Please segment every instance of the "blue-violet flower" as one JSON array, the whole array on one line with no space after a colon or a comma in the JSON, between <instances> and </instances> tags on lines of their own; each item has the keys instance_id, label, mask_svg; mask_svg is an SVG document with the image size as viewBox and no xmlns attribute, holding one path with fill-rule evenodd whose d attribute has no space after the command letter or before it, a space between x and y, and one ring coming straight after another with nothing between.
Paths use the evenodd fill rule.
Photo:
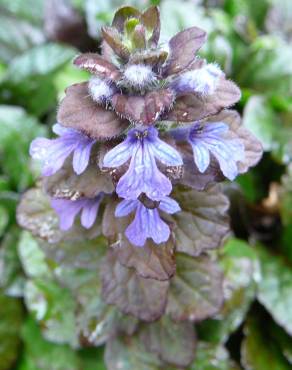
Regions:
<instances>
[{"instance_id":1,"label":"blue-violet flower","mask_svg":"<svg viewBox=\"0 0 292 370\"><path fill-rule=\"evenodd\" d=\"M51 199L51 205L57 214L59 218L59 223L60 229L65 231L70 229L73 225L75 219L77 215L81 212L81 225L88 229L92 227L96 219L98 212L100 204L105 194L101 193L96 197L91 199L89 198L84 198L73 201L66 199Z\"/></svg>"},{"instance_id":2,"label":"blue-violet flower","mask_svg":"<svg viewBox=\"0 0 292 370\"><path fill-rule=\"evenodd\" d=\"M53 132L60 137L55 139L39 138L34 139L30 146L30 155L35 159L42 161L42 176L50 176L57 172L63 165L67 157L73 152L73 168L76 174L81 174L87 168L90 157L91 149L95 142L95 140L72 128L66 128L57 123L53 127Z\"/></svg>"},{"instance_id":3,"label":"blue-violet flower","mask_svg":"<svg viewBox=\"0 0 292 370\"><path fill-rule=\"evenodd\" d=\"M222 122L215 122L213 123L207 123L203 124L199 123L195 123L188 131L188 141L192 147L195 163L201 173L205 172L210 163L210 152L217 160L221 170L225 177L233 181L238 174L237 162L244 159L244 146L242 142L239 138L228 137L229 129L228 125Z\"/></svg>"},{"instance_id":4,"label":"blue-violet flower","mask_svg":"<svg viewBox=\"0 0 292 370\"><path fill-rule=\"evenodd\" d=\"M160 200L171 193L172 187L171 181L158 169L156 162L158 160L168 166L179 166L183 164L180 154L171 146L159 139L157 129L152 127L141 129L134 129L130 130L125 140L107 153L104 158L103 163L104 167L118 167L124 164L130 159L129 168L120 179L116 188L117 193L120 197L128 199L137 199L141 193L145 193L151 200Z\"/></svg>"},{"instance_id":5,"label":"blue-violet flower","mask_svg":"<svg viewBox=\"0 0 292 370\"><path fill-rule=\"evenodd\" d=\"M169 214L177 213L181 210L177 202L169 197L164 197L160 202L158 208L150 209L146 207L138 200L122 200L118 205L115 212L115 217L124 217L136 210L135 218L131 224L126 228L125 234L131 243L138 247L142 247L148 238L152 238L155 243L159 244L168 240L170 235L170 228L160 217L159 210L163 211Z\"/></svg>"}]
</instances>

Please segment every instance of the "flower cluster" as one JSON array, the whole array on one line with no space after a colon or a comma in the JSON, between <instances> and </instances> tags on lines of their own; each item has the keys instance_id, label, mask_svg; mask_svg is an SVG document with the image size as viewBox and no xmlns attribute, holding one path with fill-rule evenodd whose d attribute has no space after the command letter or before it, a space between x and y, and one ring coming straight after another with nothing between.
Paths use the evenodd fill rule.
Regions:
<instances>
[{"instance_id":1,"label":"flower cluster","mask_svg":"<svg viewBox=\"0 0 292 370\"><path fill-rule=\"evenodd\" d=\"M258 162L262 153L261 143L241 124L240 116L229 108L240 99L240 92L236 85L228 79L217 64L209 63L195 55L205 41L205 32L194 26L177 34L169 41L167 49L159 44L160 22L158 7L152 7L144 12L125 6L116 12L111 26L102 28L102 54L88 53L77 56L74 61L75 66L91 73L89 81L69 86L59 107L56 125L52 128L57 137L52 139L38 138L31 143L30 155L42 164L42 176L36 188L27 191L22 197L17 214L18 223L37 237L43 239L40 244L47 257L66 267L65 279L75 275L67 270L68 264L88 270L82 277L82 286L75 284L78 307L73 315L78 314L78 340L84 338L86 344L100 345L107 342L106 360L109 365L123 341L140 350L148 345L147 350L158 355L159 368L167 368L170 364L182 369L193 361L195 350L195 337L193 321L200 321L217 314L222 306L224 297L222 272L216 262L215 253L209 256L208 251L217 248L229 231L228 200L217 183L227 179L232 180ZM178 351L174 354L164 352L173 325ZM139 344L126 338L136 332ZM99 305L87 304L90 293ZM141 326L132 316L145 322Z\"/></svg>"},{"instance_id":2,"label":"flower cluster","mask_svg":"<svg viewBox=\"0 0 292 370\"><path fill-rule=\"evenodd\" d=\"M194 56L206 39L205 31L193 26L177 34L169 41L167 51L159 45L160 24L158 8L153 7L142 13L127 6L117 12L111 26L102 28L103 41L101 54L88 53L77 56L74 61L75 66L92 73L89 82L72 85L67 90L58 112L58 122L52 130L60 137L53 139L38 138L32 142L30 150L32 157L43 161L42 173L44 177L56 176L66 161L72 161L73 170L77 176L85 176L91 157L98 156L100 160L95 165L100 177L111 175L114 187L111 197L118 196L121 200L115 211L116 218L128 217L129 223L124 232L130 243L136 246L143 246L150 237L157 245L170 239L170 222L167 215L180 212L181 208L175 200L170 198L174 185L185 184L188 177L187 185L195 189L218 181L218 173L231 180L257 162L260 156L259 143L240 124L235 113L227 109L239 100L240 92L234 83L228 80L219 66ZM71 228L75 217L82 208L81 224L87 228L93 225L104 193L100 191L92 200L81 196L76 199L52 199L52 205L59 216L61 229Z\"/></svg>"}]
</instances>

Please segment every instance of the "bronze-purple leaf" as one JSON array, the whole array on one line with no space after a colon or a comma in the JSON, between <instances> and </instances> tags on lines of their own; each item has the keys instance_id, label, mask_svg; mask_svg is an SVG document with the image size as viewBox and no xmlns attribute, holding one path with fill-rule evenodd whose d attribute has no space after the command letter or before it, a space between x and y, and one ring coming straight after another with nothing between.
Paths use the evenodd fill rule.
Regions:
<instances>
[{"instance_id":1,"label":"bronze-purple leaf","mask_svg":"<svg viewBox=\"0 0 292 370\"><path fill-rule=\"evenodd\" d=\"M180 72L184 70L193 61L195 57L195 53L199 50L204 43L206 39L206 33L198 27L192 27L180 32L173 37L169 42L170 56L165 67L163 72L165 76L175 74Z\"/></svg>"},{"instance_id":2,"label":"bronze-purple leaf","mask_svg":"<svg viewBox=\"0 0 292 370\"><path fill-rule=\"evenodd\" d=\"M171 120L179 122L192 122L200 120L211 115L213 115L219 112L224 108L228 108L234 104L240 99L241 95L239 88L231 81L223 79L220 79L218 86L214 94L203 97L197 94L188 94L178 97L171 111L170 111L164 115L163 119L167 120Z\"/></svg>"},{"instance_id":3,"label":"bronze-purple leaf","mask_svg":"<svg viewBox=\"0 0 292 370\"><path fill-rule=\"evenodd\" d=\"M131 216L127 217L123 217L119 218L115 217L115 209L119 202L117 198L112 198L110 199L109 199L105 207L104 214L103 212L102 227L102 234L108 238L112 243L116 242L118 235L122 234L131 221Z\"/></svg>"},{"instance_id":4,"label":"bronze-purple leaf","mask_svg":"<svg viewBox=\"0 0 292 370\"><path fill-rule=\"evenodd\" d=\"M130 53L129 49L124 44L118 31L113 27L106 26L101 28L103 38L106 43L111 47L115 54L121 58L126 61L129 59Z\"/></svg>"},{"instance_id":5,"label":"bronze-purple leaf","mask_svg":"<svg viewBox=\"0 0 292 370\"><path fill-rule=\"evenodd\" d=\"M149 47L156 47L158 43L160 35L160 15L159 10L157 6L155 6L148 8L141 16L141 20L143 24L151 35L148 41Z\"/></svg>"},{"instance_id":6,"label":"bronze-purple leaf","mask_svg":"<svg viewBox=\"0 0 292 370\"><path fill-rule=\"evenodd\" d=\"M158 354L159 358L169 364L178 366L179 367L185 367L190 365L195 356L196 338L193 323L188 321L180 322L175 322L168 316L164 315L159 321L152 323L143 325L140 334L141 340L145 345L149 352Z\"/></svg>"},{"instance_id":7,"label":"bronze-purple leaf","mask_svg":"<svg viewBox=\"0 0 292 370\"><path fill-rule=\"evenodd\" d=\"M138 51L131 55L129 62L131 64L142 64L151 65L153 69L154 69L158 70L160 66L164 63L167 58L168 54L167 51L154 49L155 50L147 50L147 53Z\"/></svg>"},{"instance_id":8,"label":"bronze-purple leaf","mask_svg":"<svg viewBox=\"0 0 292 370\"><path fill-rule=\"evenodd\" d=\"M101 270L102 284L102 293L103 297L108 304L115 304L120 310L126 314L130 314L144 321L152 321L156 320L163 315L166 305L169 282L143 278L136 273L135 269L122 266L118 261L113 250L110 250L105 260Z\"/></svg>"},{"instance_id":9,"label":"bronze-purple leaf","mask_svg":"<svg viewBox=\"0 0 292 370\"><path fill-rule=\"evenodd\" d=\"M169 89L163 89L161 90L157 90L146 93L144 96L128 96L119 94L115 94L112 98L112 104L116 112L123 117L131 121L139 124L150 125L154 123L158 119L162 112L168 110L171 106L174 100L174 96L173 92Z\"/></svg>"},{"instance_id":10,"label":"bronze-purple leaf","mask_svg":"<svg viewBox=\"0 0 292 370\"><path fill-rule=\"evenodd\" d=\"M163 281L164 280L169 280L175 272L174 240L171 237L167 242L157 245L149 239L147 240L145 245L141 248L134 247L123 235L112 247L119 262L126 267L130 268L132 267L136 270L137 274L145 278L149 278Z\"/></svg>"},{"instance_id":11,"label":"bronze-purple leaf","mask_svg":"<svg viewBox=\"0 0 292 370\"><path fill-rule=\"evenodd\" d=\"M112 23L112 26L116 28L119 32L124 32L124 25L126 21L130 18L139 18L140 14L141 14L140 11L133 7L129 6L124 6L117 10L117 11L114 16Z\"/></svg>"},{"instance_id":12,"label":"bronze-purple leaf","mask_svg":"<svg viewBox=\"0 0 292 370\"><path fill-rule=\"evenodd\" d=\"M168 302L166 312L175 320L182 321L180 320L200 321L213 316L219 311L223 303L223 289L222 285L223 275L218 265L207 256L202 256L194 258L182 253L176 254L177 262L177 271L175 276L171 281L168 297Z\"/></svg>"},{"instance_id":13,"label":"bronze-purple leaf","mask_svg":"<svg viewBox=\"0 0 292 370\"><path fill-rule=\"evenodd\" d=\"M89 198L94 198L101 192L108 193L113 193L114 187L110 175L100 171L96 163L90 163L86 170L80 175L76 175L72 167L72 158L70 157L59 171L53 175L43 179L44 190L51 196L55 198L60 198L74 200L84 197Z\"/></svg>"},{"instance_id":14,"label":"bronze-purple leaf","mask_svg":"<svg viewBox=\"0 0 292 370\"><path fill-rule=\"evenodd\" d=\"M128 127L129 123L126 121L119 118L113 111L109 111L92 100L88 91L88 83L81 83L79 84L75 84L69 87L66 91L66 96L62 101L58 110L57 119L59 123L66 127L69 127L77 129L85 133L89 136L101 140L105 140L119 135Z\"/></svg>"},{"instance_id":15,"label":"bronze-purple leaf","mask_svg":"<svg viewBox=\"0 0 292 370\"><path fill-rule=\"evenodd\" d=\"M73 64L79 68L87 71L100 77L115 81L119 80L121 74L118 68L114 65L106 60L101 56L95 53L85 53L87 54L82 54L78 56L74 59Z\"/></svg>"},{"instance_id":16,"label":"bronze-purple leaf","mask_svg":"<svg viewBox=\"0 0 292 370\"><path fill-rule=\"evenodd\" d=\"M176 191L176 197L182 209L182 211L172 216L176 223L176 227L174 231L176 239L176 247L177 251L186 253L192 256L197 256L207 250L218 247L223 239L229 233L229 219L227 213L229 203L228 199L220 190L220 186L216 185L210 187L203 192L194 190L180 191Z\"/></svg>"}]
</instances>

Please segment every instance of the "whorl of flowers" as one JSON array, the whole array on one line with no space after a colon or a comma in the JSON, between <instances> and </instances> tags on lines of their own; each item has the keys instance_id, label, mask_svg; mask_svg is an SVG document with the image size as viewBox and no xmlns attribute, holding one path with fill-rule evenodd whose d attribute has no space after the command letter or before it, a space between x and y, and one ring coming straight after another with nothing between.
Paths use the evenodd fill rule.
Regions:
<instances>
[{"instance_id":1,"label":"whorl of flowers","mask_svg":"<svg viewBox=\"0 0 292 370\"><path fill-rule=\"evenodd\" d=\"M188 28L172 37L166 49L159 44L160 22L158 7L152 7L143 13L131 7L122 7L115 15L111 26L102 28L102 54L88 53L77 56L74 61L75 66L91 73L90 81L71 85L66 91L66 95L59 107L54 131L59 137L52 139L38 138L31 143L31 156L42 161L43 191L50 197L50 204L58 215L63 234L55 228L49 228L48 223L52 216L40 219L35 216L37 212L27 200L33 198L32 194L25 195L19 208L18 219L21 225L50 242L57 242L64 238L68 241L78 228L78 238L93 238L102 233L109 241L109 253L103 277L103 294L107 303L114 303L124 312L132 314L146 321L157 319L165 310L176 319L182 318L196 320L215 313L222 301L215 301L216 310L205 308L205 312L177 315L178 308L169 300L171 307L166 308L167 289L165 284L175 272L175 256L188 255L194 257L218 246L228 231L226 213L228 202L216 183L225 179L233 180L259 161L262 151L260 143L241 125L239 114L228 109L240 99L240 90L215 63L209 63L195 55L206 41L206 32L196 27ZM120 268L136 269L139 276L148 282L158 280L162 290L157 303L137 308L138 303L129 307L115 290L124 283L118 279ZM153 291L155 284L149 288L149 295L154 294L153 302L158 300ZM89 229L87 234L81 234L82 227ZM180 256L177 264L184 259ZM78 222L80 212L81 226ZM116 266L117 260L122 266Z\"/></svg>"}]
</instances>

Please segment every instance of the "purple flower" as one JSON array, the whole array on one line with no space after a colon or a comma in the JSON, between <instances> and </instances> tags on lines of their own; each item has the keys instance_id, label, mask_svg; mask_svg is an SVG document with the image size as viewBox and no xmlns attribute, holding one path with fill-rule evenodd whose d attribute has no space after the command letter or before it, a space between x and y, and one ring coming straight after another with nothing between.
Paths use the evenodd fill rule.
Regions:
<instances>
[{"instance_id":1,"label":"purple flower","mask_svg":"<svg viewBox=\"0 0 292 370\"><path fill-rule=\"evenodd\" d=\"M221 170L225 177L231 180L233 180L238 174L237 162L244 159L244 146L241 140L237 138L230 137L230 133L228 125L222 122L216 122L212 123L206 123L202 125L199 123L194 124L189 131L188 140L192 147L195 163L201 173L205 172L210 163L210 152L217 160Z\"/></svg>"},{"instance_id":2,"label":"purple flower","mask_svg":"<svg viewBox=\"0 0 292 370\"><path fill-rule=\"evenodd\" d=\"M59 137L55 139L39 138L34 139L30 146L30 155L35 159L41 160L42 164L42 176L50 176L57 172L63 165L67 157L73 152L73 168L76 174L81 174L86 168L89 162L91 149L95 141L77 130L70 128L66 128L57 123L53 127L53 132L57 134Z\"/></svg>"},{"instance_id":3,"label":"purple flower","mask_svg":"<svg viewBox=\"0 0 292 370\"><path fill-rule=\"evenodd\" d=\"M77 215L77 214L81 212L81 225L88 229L93 226L96 219L100 203L103 198L103 193L101 193L96 197L91 199L85 198L73 201L66 199L51 199L51 205L52 207L58 215L59 219L59 223L60 229L65 231L71 228Z\"/></svg>"},{"instance_id":4,"label":"purple flower","mask_svg":"<svg viewBox=\"0 0 292 370\"><path fill-rule=\"evenodd\" d=\"M124 164L131 158L129 167L125 174L121 177L117 185L116 192L120 197L128 199L137 199L140 194L145 193L151 200L159 200L170 194L172 187L170 180L158 169L156 162L156 158L163 164L169 166L179 166L183 164L181 156L175 149L158 138L158 130L152 126L146 129L132 129L128 134L126 139L107 153L104 158L103 163L104 167L118 167Z\"/></svg>"},{"instance_id":5,"label":"purple flower","mask_svg":"<svg viewBox=\"0 0 292 370\"><path fill-rule=\"evenodd\" d=\"M131 243L136 246L140 247L144 245L147 238L152 238L155 243L159 244L168 240L170 235L170 230L168 225L160 218L159 209L169 214L175 213L181 210L177 202L169 197L165 197L161 200L158 208L152 209L147 208L138 200L124 200L120 202L116 209L115 214L116 217L123 217L128 215L135 210L136 210L134 221L126 228L125 234Z\"/></svg>"},{"instance_id":6,"label":"purple flower","mask_svg":"<svg viewBox=\"0 0 292 370\"><path fill-rule=\"evenodd\" d=\"M212 95L215 91L218 85L220 77L224 74L216 64L208 64L202 67L203 68L188 71L180 75L172 81L170 85L178 94L183 93L192 93L196 92L204 96L207 95Z\"/></svg>"}]
</instances>

